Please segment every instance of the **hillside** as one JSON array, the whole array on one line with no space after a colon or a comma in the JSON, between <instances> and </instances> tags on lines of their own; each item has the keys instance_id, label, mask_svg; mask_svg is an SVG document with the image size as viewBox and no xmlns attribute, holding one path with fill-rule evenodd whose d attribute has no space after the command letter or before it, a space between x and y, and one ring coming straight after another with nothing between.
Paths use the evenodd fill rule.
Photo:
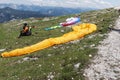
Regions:
<instances>
[{"instance_id":1,"label":"hillside","mask_svg":"<svg viewBox=\"0 0 120 80\"><path fill-rule=\"evenodd\" d=\"M112 9L107 9L96 11L92 11L78 14L63 16L57 17L41 18L33 18L21 20L10 21L6 23L1 23L0 26L0 30L1 34L0 39L0 47L1 49L5 49L5 51L9 51L17 48L21 48L25 46L29 46L36 43L48 38L53 37L55 37L63 35L63 34L71 31L71 28L66 27L58 28L53 30L47 31L44 30L45 27L49 27L57 25L61 22L65 21L66 18L74 16L78 16L81 18L81 22L84 23L93 23L97 25L97 31L84 37L84 38L66 43L65 44L57 45L54 46L43 50L42 51L38 51L28 55L18 56L20 57L4 58L0 58L1 67L0 72L0 79L3 80L84 80L83 72L85 67L90 63L89 61L97 52L98 51L96 47L100 44L100 40L101 41L105 38L107 33L111 31L107 28L110 26L113 27L114 25L115 20L117 19L119 15L117 11L111 8ZM16 37L20 34L19 33L20 28L24 22L26 22L32 25L38 26L33 30L33 35L28 37L23 37L19 39Z\"/></svg>"},{"instance_id":2,"label":"hillside","mask_svg":"<svg viewBox=\"0 0 120 80\"><path fill-rule=\"evenodd\" d=\"M46 15L39 12L29 11L18 10L7 7L0 9L0 23L5 22L12 20L19 19L23 19L33 17L46 17L50 15Z\"/></svg>"}]
</instances>

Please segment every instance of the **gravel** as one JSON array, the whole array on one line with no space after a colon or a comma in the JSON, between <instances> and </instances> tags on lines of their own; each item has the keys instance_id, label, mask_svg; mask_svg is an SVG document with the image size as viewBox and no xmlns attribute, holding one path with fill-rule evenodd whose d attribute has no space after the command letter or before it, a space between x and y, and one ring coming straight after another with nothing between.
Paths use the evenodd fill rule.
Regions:
<instances>
[{"instance_id":1,"label":"gravel","mask_svg":"<svg viewBox=\"0 0 120 80\"><path fill-rule=\"evenodd\" d=\"M120 80L120 29L119 31L120 27L120 16L116 21L114 28L118 30L112 30L110 31L112 32L108 33L108 37L101 42L101 45L98 46L98 54L91 60L91 64L84 70L84 74L82 75L84 75L86 80Z\"/></svg>"}]
</instances>

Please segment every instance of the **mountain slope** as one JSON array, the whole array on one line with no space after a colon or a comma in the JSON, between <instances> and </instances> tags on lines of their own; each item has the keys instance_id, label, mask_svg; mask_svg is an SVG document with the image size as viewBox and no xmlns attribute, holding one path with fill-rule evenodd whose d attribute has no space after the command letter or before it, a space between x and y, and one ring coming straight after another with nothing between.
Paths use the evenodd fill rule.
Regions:
<instances>
[{"instance_id":1,"label":"mountain slope","mask_svg":"<svg viewBox=\"0 0 120 80\"><path fill-rule=\"evenodd\" d=\"M42 6L28 5L24 5L10 4L0 4L0 8L8 7L19 10L30 11L35 11L39 12L43 14L54 16L59 16L63 15L72 14L83 12L98 9L96 8L88 8L90 7L86 8L83 7L79 8L74 8L60 7L46 6Z\"/></svg>"},{"instance_id":2,"label":"mountain slope","mask_svg":"<svg viewBox=\"0 0 120 80\"><path fill-rule=\"evenodd\" d=\"M0 19L1 17L0 22L10 21L8 20L17 19L22 19L32 17L44 17L48 15L44 15L38 12L28 11L17 10L7 7L0 9Z\"/></svg>"},{"instance_id":3,"label":"mountain slope","mask_svg":"<svg viewBox=\"0 0 120 80\"><path fill-rule=\"evenodd\" d=\"M39 19L33 18L21 20L9 21L10 22L0 24L0 30L1 34L0 39L0 43L1 49L5 49L5 51L9 51L17 48L21 48L25 46L29 46L36 43L48 38L53 37L57 37L63 35L63 34L71 31L71 28L67 27L58 28L53 30L47 31L44 30L44 28L53 26L57 25L61 22L65 21L66 18L70 17L77 16L81 17L81 22L84 23L93 23L97 25L98 27L97 31L91 34L86 36L83 38L79 40L72 41L65 44L58 45L45 49L41 51L34 52L33 54L30 54L22 56L9 58L0 58L1 67L0 72L0 79L3 80L17 80L15 79L24 80L51 80L49 79L56 80L84 80L83 72L84 66L85 68L88 64L90 59L97 53L97 49L96 48L101 40L102 40L106 37L106 33L110 32L108 28L111 24L111 27L114 26L114 21L118 18L118 14L116 10L112 9L103 9L105 10L96 11L92 11L84 13L70 15L57 17L49 17L46 22L44 17L44 19ZM19 34L19 30L22 25L26 21L29 25L33 25L37 26L33 31L32 30L33 34L32 36L24 37L17 39L17 37Z\"/></svg>"}]
</instances>

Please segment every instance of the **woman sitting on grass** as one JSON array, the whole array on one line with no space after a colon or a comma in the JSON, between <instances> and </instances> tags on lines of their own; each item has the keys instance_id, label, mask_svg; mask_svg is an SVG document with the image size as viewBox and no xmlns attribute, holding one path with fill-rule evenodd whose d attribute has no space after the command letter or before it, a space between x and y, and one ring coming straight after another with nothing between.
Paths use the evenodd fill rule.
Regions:
<instances>
[{"instance_id":1,"label":"woman sitting on grass","mask_svg":"<svg viewBox=\"0 0 120 80\"><path fill-rule=\"evenodd\" d=\"M20 32L20 34L18 38L20 38L22 36L30 36L32 33L31 29L35 27L35 26L30 27L30 25L29 27L27 23L24 23L23 28Z\"/></svg>"}]
</instances>

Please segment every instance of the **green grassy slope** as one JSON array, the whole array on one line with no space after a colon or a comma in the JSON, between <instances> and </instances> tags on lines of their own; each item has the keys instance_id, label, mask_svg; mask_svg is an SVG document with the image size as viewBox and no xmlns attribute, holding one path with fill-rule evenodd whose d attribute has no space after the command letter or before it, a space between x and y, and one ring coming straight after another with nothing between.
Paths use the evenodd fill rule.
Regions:
<instances>
[{"instance_id":1,"label":"green grassy slope","mask_svg":"<svg viewBox=\"0 0 120 80\"><path fill-rule=\"evenodd\" d=\"M57 37L62 35L65 33L72 31L72 29L70 28L65 27L59 28L53 30L47 31L44 30L45 27L49 27L57 25L61 22L65 21L66 18L74 16L78 16L81 17L82 23L93 23L97 25L97 31L91 34L85 36L84 38L66 43L65 44L57 45L51 47L40 51L35 52L31 54L21 56L17 57L5 58L0 58L0 80L84 80L83 71L84 67L86 67L89 63L90 55L94 56L97 52L96 48L100 41L104 39L105 38L105 34L109 32L108 27L111 26L109 25L114 26L114 22L118 17L118 12L113 9L103 9L105 10L96 11L92 11L84 13L72 15L57 17L53 18L51 17L49 21L45 21L42 19L34 19L34 18L22 20L11 21L6 23L0 24L0 49L1 49L5 48L7 52L8 51L18 48L20 48L34 44L51 37ZM33 36L23 37L19 39L17 37L19 34L20 28L24 22L27 22L28 24L37 26L33 31ZM79 68L74 66L79 65Z\"/></svg>"}]
</instances>

